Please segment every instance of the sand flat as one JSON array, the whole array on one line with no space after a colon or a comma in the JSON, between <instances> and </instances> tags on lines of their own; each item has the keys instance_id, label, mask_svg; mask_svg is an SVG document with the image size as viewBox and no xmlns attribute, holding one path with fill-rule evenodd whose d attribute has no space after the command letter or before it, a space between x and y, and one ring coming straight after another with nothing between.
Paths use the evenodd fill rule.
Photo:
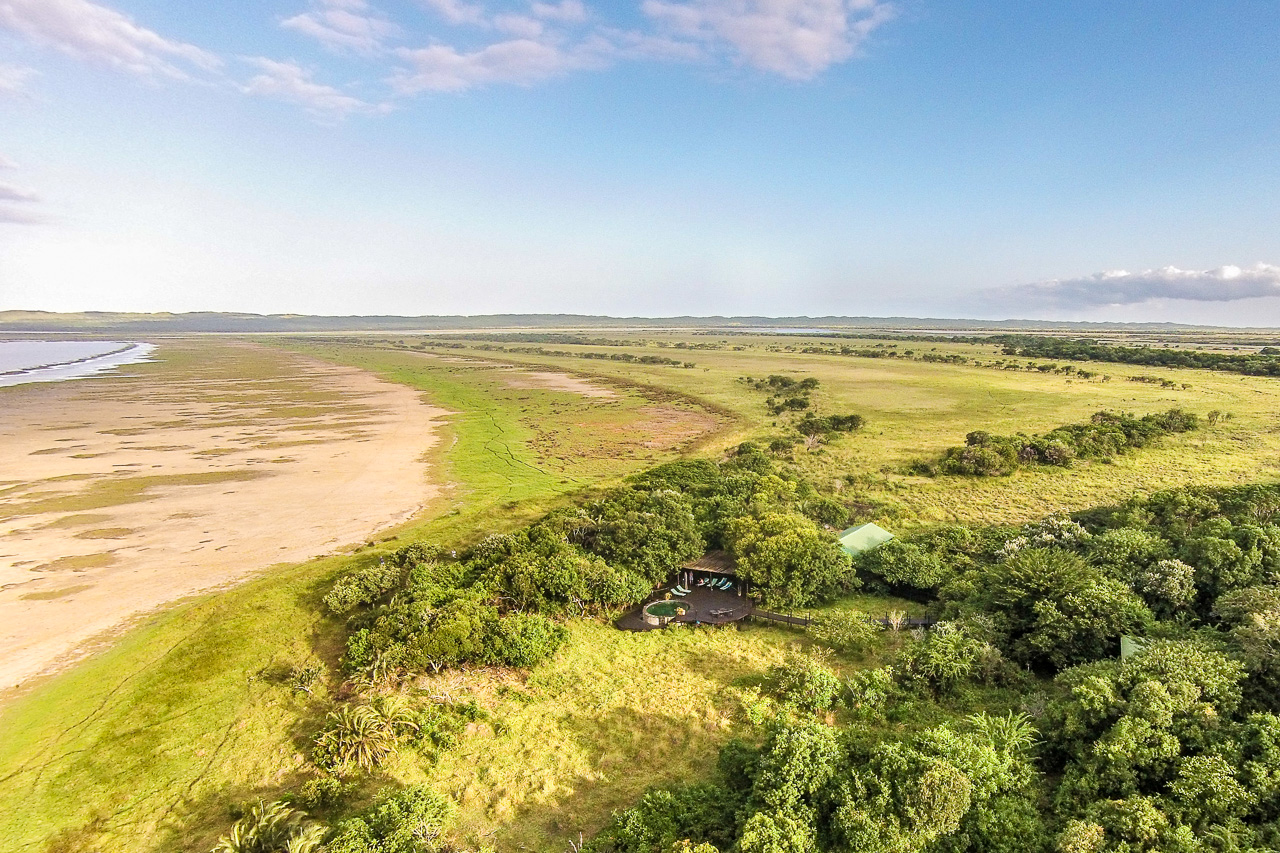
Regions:
<instances>
[{"instance_id":1,"label":"sand flat","mask_svg":"<svg viewBox=\"0 0 1280 853\"><path fill-rule=\"evenodd\" d=\"M505 379L507 386L515 389L550 390L576 394L592 398L614 398L618 394L613 390L581 377L555 371L512 369Z\"/></svg>"},{"instance_id":2,"label":"sand flat","mask_svg":"<svg viewBox=\"0 0 1280 853\"><path fill-rule=\"evenodd\" d=\"M157 363L127 370L132 375L0 389L0 562L0 690L70 661L88 640L164 603L241 579L272 564L302 560L359 542L414 515L435 493L423 456L436 440L435 429L444 411L425 405L417 392L352 369L248 343L199 341L161 343Z\"/></svg>"}]
</instances>

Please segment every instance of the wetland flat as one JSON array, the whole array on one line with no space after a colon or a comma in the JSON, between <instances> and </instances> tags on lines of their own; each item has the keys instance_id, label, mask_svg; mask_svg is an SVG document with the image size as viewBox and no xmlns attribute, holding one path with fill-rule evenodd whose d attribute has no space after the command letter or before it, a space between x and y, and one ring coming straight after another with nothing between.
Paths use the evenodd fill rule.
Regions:
<instances>
[{"instance_id":1,"label":"wetland flat","mask_svg":"<svg viewBox=\"0 0 1280 853\"><path fill-rule=\"evenodd\" d=\"M422 457L435 441L434 428L443 411L426 405L413 389L380 380L360 370L244 343L170 342L159 346L156 363L132 367L130 375L0 389L0 688L7 688L56 666L92 638L162 604L233 581L272 564L301 560L361 541L414 515L435 492Z\"/></svg>"}]
</instances>

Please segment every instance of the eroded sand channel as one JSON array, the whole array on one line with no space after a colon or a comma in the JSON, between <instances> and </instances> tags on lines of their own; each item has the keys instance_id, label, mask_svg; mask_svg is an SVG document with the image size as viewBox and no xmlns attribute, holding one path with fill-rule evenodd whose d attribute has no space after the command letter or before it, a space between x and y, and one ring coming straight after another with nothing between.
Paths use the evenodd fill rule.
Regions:
<instances>
[{"instance_id":1,"label":"eroded sand channel","mask_svg":"<svg viewBox=\"0 0 1280 853\"><path fill-rule=\"evenodd\" d=\"M361 371L249 344L204 341L161 343L156 364L126 369L130 375L0 389L0 690L66 661L88 639L166 602L242 578L272 564L302 560L360 541L415 514L435 492L422 457L435 441L434 429L443 411L426 405L412 389L385 382Z\"/></svg>"}]
</instances>

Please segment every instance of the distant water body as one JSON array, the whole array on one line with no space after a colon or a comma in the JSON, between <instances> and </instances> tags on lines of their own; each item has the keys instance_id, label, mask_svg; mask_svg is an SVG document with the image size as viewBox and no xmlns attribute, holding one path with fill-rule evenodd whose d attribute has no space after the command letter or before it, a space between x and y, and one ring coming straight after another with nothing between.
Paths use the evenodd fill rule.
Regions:
<instances>
[{"instance_id":1,"label":"distant water body","mask_svg":"<svg viewBox=\"0 0 1280 853\"><path fill-rule=\"evenodd\" d=\"M0 341L0 387L39 382L51 382L78 379L97 375L125 365L148 361L155 348L153 344L118 341L24 341Z\"/></svg>"}]
</instances>

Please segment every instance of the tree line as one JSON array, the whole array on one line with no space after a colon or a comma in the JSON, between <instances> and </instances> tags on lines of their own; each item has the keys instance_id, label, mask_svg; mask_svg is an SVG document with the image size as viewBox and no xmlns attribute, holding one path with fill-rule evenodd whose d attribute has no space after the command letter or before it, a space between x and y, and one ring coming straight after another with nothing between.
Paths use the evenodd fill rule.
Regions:
<instances>
[{"instance_id":1,"label":"tree line","mask_svg":"<svg viewBox=\"0 0 1280 853\"><path fill-rule=\"evenodd\" d=\"M1166 412L1149 414L1139 417L1114 411L1098 411L1087 422L1060 426L1042 435L997 435L982 430L967 433L965 445L948 448L937 462L919 462L912 467L913 472L931 476L939 474L982 476L1004 476L1021 467L1040 465L1068 467L1077 459L1108 460L1129 450L1145 447L1163 436L1194 431L1200 427L1199 416L1175 408Z\"/></svg>"},{"instance_id":2,"label":"tree line","mask_svg":"<svg viewBox=\"0 0 1280 853\"><path fill-rule=\"evenodd\" d=\"M1093 339L1070 339L1042 336L1016 335L995 335L973 341L1002 344L1005 355L1078 361L1089 361L1167 367L1196 368L1258 376L1280 376L1280 349L1265 346L1255 353L1228 353L1159 347L1134 347L1105 344Z\"/></svg>"}]
</instances>

